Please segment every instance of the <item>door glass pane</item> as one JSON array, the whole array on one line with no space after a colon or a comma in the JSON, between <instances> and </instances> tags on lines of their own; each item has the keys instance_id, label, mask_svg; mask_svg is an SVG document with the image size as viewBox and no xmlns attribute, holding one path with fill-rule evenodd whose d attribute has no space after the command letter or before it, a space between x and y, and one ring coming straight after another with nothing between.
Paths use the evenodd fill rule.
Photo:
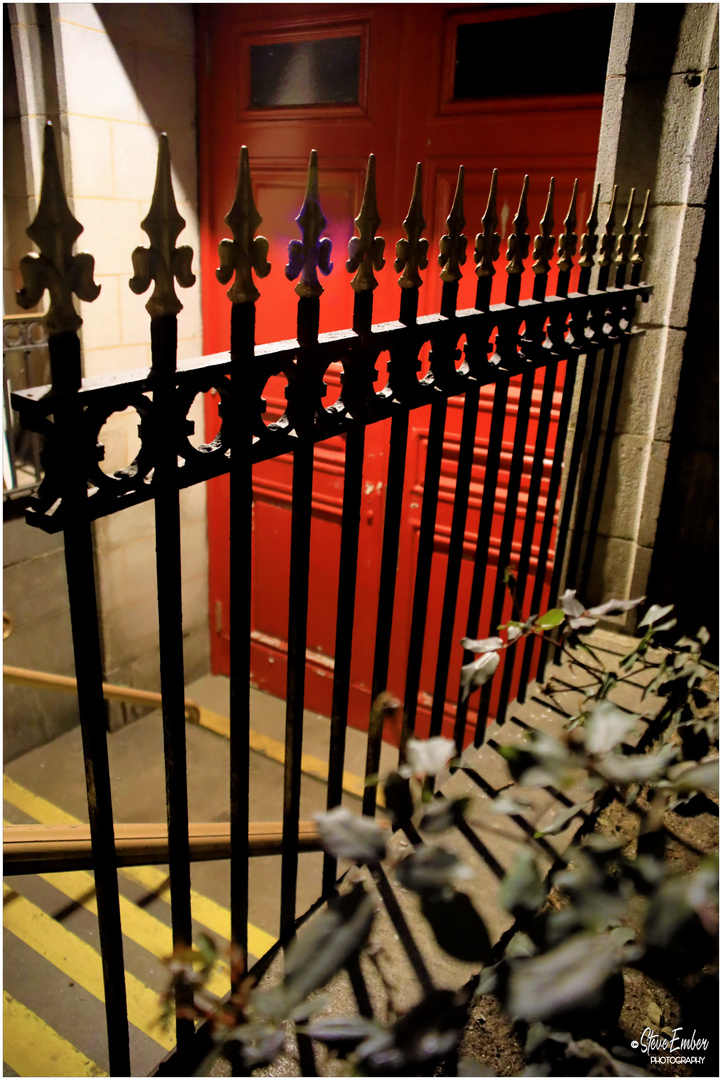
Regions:
<instances>
[{"instance_id":1,"label":"door glass pane","mask_svg":"<svg viewBox=\"0 0 722 1080\"><path fill-rule=\"evenodd\" d=\"M250 45L251 84L251 108L258 108L359 103L360 35L308 41Z\"/></svg>"},{"instance_id":2,"label":"door glass pane","mask_svg":"<svg viewBox=\"0 0 722 1080\"><path fill-rule=\"evenodd\" d=\"M457 31L454 99L461 100L523 96L566 95L580 93L603 93L615 5L590 6L583 9L494 21L460 24Z\"/></svg>"}]
</instances>

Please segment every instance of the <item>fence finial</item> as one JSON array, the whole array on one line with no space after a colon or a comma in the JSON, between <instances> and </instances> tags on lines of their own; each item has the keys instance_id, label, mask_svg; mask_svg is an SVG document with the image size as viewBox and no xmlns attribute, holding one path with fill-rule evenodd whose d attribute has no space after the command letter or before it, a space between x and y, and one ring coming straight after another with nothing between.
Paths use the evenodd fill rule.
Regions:
<instances>
[{"instance_id":1,"label":"fence finial","mask_svg":"<svg viewBox=\"0 0 722 1080\"><path fill-rule=\"evenodd\" d=\"M356 293L375 289L378 283L372 270L380 271L386 263L383 254L386 240L374 234L382 222L377 208L375 175L375 156L370 153L367 167L366 178L361 207L355 221L359 236L351 238L348 245L349 258L346 263L346 268L349 273L356 273L350 284Z\"/></svg>"},{"instance_id":2,"label":"fence finial","mask_svg":"<svg viewBox=\"0 0 722 1080\"><path fill-rule=\"evenodd\" d=\"M233 234L233 240L223 239L218 248L221 266L216 270L216 277L221 284L227 284L235 270L235 281L226 294L233 303L247 303L256 301L260 294L253 281L252 269L260 279L266 277L272 268L267 259L269 245L265 237L254 237L255 231L263 221L254 203L251 180L248 149L244 144L240 152L236 192L234 201L225 219Z\"/></svg>"},{"instance_id":3,"label":"fence finial","mask_svg":"<svg viewBox=\"0 0 722 1080\"><path fill-rule=\"evenodd\" d=\"M596 231L598 224L598 214L600 191L600 184L597 184L590 214L586 223L586 230L582 237L580 252L579 266L583 269L591 269L594 264L594 255L596 251L598 237Z\"/></svg>"},{"instance_id":4,"label":"fence finial","mask_svg":"<svg viewBox=\"0 0 722 1080\"><path fill-rule=\"evenodd\" d=\"M578 237L575 231L577 221L576 212L576 204L578 184L578 179L575 179L569 209L564 222L564 233L560 234L557 253L559 257L557 263L558 269L563 273L569 273L573 267L573 257L576 251Z\"/></svg>"},{"instance_id":5,"label":"fence finial","mask_svg":"<svg viewBox=\"0 0 722 1080\"><path fill-rule=\"evenodd\" d=\"M438 257L438 264L442 269L440 275L443 282L458 282L462 276L461 267L466 261L467 238L462 231L466 223L463 208L464 174L464 166L460 165L459 170L456 189L451 210L447 218L448 233L440 239L440 253Z\"/></svg>"},{"instance_id":6,"label":"fence finial","mask_svg":"<svg viewBox=\"0 0 722 1080\"><path fill-rule=\"evenodd\" d=\"M617 184L613 186L610 209L601 239L600 244L600 252L597 260L600 267L606 267L610 266L613 260L613 256L616 243L616 236L615 232L616 222L616 214Z\"/></svg>"},{"instance_id":7,"label":"fence finial","mask_svg":"<svg viewBox=\"0 0 722 1080\"><path fill-rule=\"evenodd\" d=\"M418 271L427 268L428 240L420 237L426 225L422 210L422 165L417 163L410 206L403 225L408 238L399 240L396 245L394 271L401 274L398 283L402 289L418 289L423 283Z\"/></svg>"},{"instance_id":8,"label":"fence finial","mask_svg":"<svg viewBox=\"0 0 722 1080\"><path fill-rule=\"evenodd\" d=\"M631 188L627 210L618 239L616 254L614 260L619 266L626 266L629 262L633 243L632 224L632 214L635 195L635 187Z\"/></svg>"},{"instance_id":9,"label":"fence finial","mask_svg":"<svg viewBox=\"0 0 722 1080\"><path fill-rule=\"evenodd\" d=\"M483 232L478 234L475 239L474 258L478 265L475 272L478 277L491 277L497 272L493 264L499 257L501 240L501 236L495 231L498 224L497 205L497 186L498 170L493 169L492 177L486 209L481 221L483 226Z\"/></svg>"},{"instance_id":10,"label":"fence finial","mask_svg":"<svg viewBox=\"0 0 722 1080\"><path fill-rule=\"evenodd\" d=\"M508 246L506 257L509 261L506 267L506 272L510 275L521 275L524 271L524 260L528 257L530 238L526 232L529 222L527 207L527 197L529 181L529 176L525 175L517 213L513 220L513 230L508 239Z\"/></svg>"},{"instance_id":11,"label":"fence finial","mask_svg":"<svg viewBox=\"0 0 722 1080\"><path fill-rule=\"evenodd\" d=\"M16 295L18 305L26 310L36 305L47 288L50 300L46 321L47 330L50 335L76 331L83 323L75 309L72 298L74 292L82 301L91 302L99 296L100 286L93 281L94 257L86 253L72 254L73 245L84 230L71 212L64 192L53 128L48 122L44 132L42 185L36 216L25 232L40 250L40 254L30 253L21 258L20 268L24 286Z\"/></svg>"},{"instance_id":12,"label":"fence finial","mask_svg":"<svg viewBox=\"0 0 722 1080\"><path fill-rule=\"evenodd\" d=\"M155 288L145 306L152 319L168 315L177 315L183 307L175 292L174 279L183 289L192 286L196 280L191 268L193 249L187 245L176 248L176 240L186 224L177 209L171 175L171 163L168 136L163 132L159 139L158 161L154 191L150 209L141 226L151 242L148 248L138 247L132 253L134 275L129 282L130 290L139 295L145 292L154 280Z\"/></svg>"},{"instance_id":13,"label":"fence finial","mask_svg":"<svg viewBox=\"0 0 722 1080\"><path fill-rule=\"evenodd\" d=\"M634 246L631 261L635 268L641 269L641 264L644 263L649 237L645 230L647 226L647 220L650 191L648 188L646 194L641 216L637 227L638 230L634 237Z\"/></svg>"},{"instance_id":14,"label":"fence finial","mask_svg":"<svg viewBox=\"0 0 722 1080\"><path fill-rule=\"evenodd\" d=\"M300 275L300 280L294 289L300 298L319 298L324 291L317 277L318 270L327 277L333 267L330 257L332 248L331 240L327 237L320 238L327 221L320 207L318 179L318 156L316 150L312 150L310 155L305 196L301 210L296 218L302 237L302 241L294 240L288 244L288 253L289 261L285 268L285 273L288 280L293 280Z\"/></svg>"},{"instance_id":15,"label":"fence finial","mask_svg":"<svg viewBox=\"0 0 722 1080\"><path fill-rule=\"evenodd\" d=\"M540 223L541 233L535 237L533 253L535 260L531 268L535 274L548 274L550 270L550 261L554 255L555 237L551 234L554 227L553 206L555 183L554 177L551 177L547 201L543 217Z\"/></svg>"}]
</instances>

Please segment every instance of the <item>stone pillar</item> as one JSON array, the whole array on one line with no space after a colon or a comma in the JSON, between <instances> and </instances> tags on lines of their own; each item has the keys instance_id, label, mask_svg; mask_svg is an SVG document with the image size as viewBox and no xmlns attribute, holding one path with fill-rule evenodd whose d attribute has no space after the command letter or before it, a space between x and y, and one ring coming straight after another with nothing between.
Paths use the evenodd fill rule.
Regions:
<instances>
[{"instance_id":1,"label":"stone pillar","mask_svg":"<svg viewBox=\"0 0 722 1080\"><path fill-rule=\"evenodd\" d=\"M672 432L681 366L687 337L689 311L708 199L718 195L710 186L718 129L718 4L617 4L606 84L596 179L601 185L602 207L599 220L605 221L614 182L619 186L618 222L623 214L631 185L637 185L635 225L646 189L650 188L649 245L643 278L655 286L649 304L639 306L636 323L646 331L630 348L588 598L589 603L613 596L623 598L646 594Z\"/></svg>"}]
</instances>

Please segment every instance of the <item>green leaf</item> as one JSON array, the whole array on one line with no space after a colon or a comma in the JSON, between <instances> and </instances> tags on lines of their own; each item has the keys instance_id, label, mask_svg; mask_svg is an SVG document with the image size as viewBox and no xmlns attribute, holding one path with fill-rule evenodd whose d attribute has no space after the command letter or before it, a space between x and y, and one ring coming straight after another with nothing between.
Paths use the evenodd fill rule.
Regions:
<instances>
[{"instance_id":1,"label":"green leaf","mask_svg":"<svg viewBox=\"0 0 722 1080\"><path fill-rule=\"evenodd\" d=\"M660 606L653 603L638 624L638 628L653 625L674 609L674 605Z\"/></svg>"},{"instance_id":2,"label":"green leaf","mask_svg":"<svg viewBox=\"0 0 722 1080\"><path fill-rule=\"evenodd\" d=\"M350 893L332 898L327 906L295 940L288 949L284 979L281 985L265 993L260 992L253 995L254 1005L260 1014L280 1018L286 1017L314 991L325 985L363 945L369 934L374 917L374 903L361 884L357 884Z\"/></svg>"},{"instance_id":3,"label":"green leaf","mask_svg":"<svg viewBox=\"0 0 722 1080\"><path fill-rule=\"evenodd\" d=\"M550 825L537 831L537 836L552 835L556 835L564 830L568 823L576 816L584 811L590 800L588 800L576 804L570 808L565 809L554 818Z\"/></svg>"},{"instance_id":4,"label":"green leaf","mask_svg":"<svg viewBox=\"0 0 722 1080\"><path fill-rule=\"evenodd\" d=\"M502 881L499 897L501 904L516 918L523 914L536 911L546 900L546 890L533 857L529 851L523 848L515 853L512 865Z\"/></svg>"},{"instance_id":5,"label":"green leaf","mask_svg":"<svg viewBox=\"0 0 722 1080\"><path fill-rule=\"evenodd\" d=\"M605 753L616 748L635 730L639 717L624 712L610 701L603 701L589 715L585 724L585 747L588 753L595 755Z\"/></svg>"},{"instance_id":6,"label":"green leaf","mask_svg":"<svg viewBox=\"0 0 722 1080\"><path fill-rule=\"evenodd\" d=\"M576 935L546 954L527 960L513 962L509 985L507 1009L514 1020L544 1020L573 1007L592 1007L600 1003L602 989L609 977L619 970L623 962L622 955L606 933L591 936L586 934Z\"/></svg>"},{"instance_id":7,"label":"green leaf","mask_svg":"<svg viewBox=\"0 0 722 1080\"><path fill-rule=\"evenodd\" d=\"M566 616L562 609L551 609L544 614L539 616L536 621L535 625L544 629L553 628L561 624L564 620Z\"/></svg>"},{"instance_id":8,"label":"green leaf","mask_svg":"<svg viewBox=\"0 0 722 1080\"><path fill-rule=\"evenodd\" d=\"M672 786L678 793L684 793L705 790L719 791L719 759L695 765L685 770L672 781Z\"/></svg>"}]
</instances>

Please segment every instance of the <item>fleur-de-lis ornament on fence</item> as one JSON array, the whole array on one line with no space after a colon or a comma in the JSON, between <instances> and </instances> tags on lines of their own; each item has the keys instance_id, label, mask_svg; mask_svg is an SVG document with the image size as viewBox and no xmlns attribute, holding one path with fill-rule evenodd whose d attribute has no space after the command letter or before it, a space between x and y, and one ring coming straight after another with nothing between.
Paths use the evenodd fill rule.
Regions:
<instances>
[{"instance_id":1,"label":"fleur-de-lis ornament on fence","mask_svg":"<svg viewBox=\"0 0 722 1080\"><path fill-rule=\"evenodd\" d=\"M149 248L137 247L132 254L134 275L128 283L135 294L143 294L154 281L155 287L145 306L152 319L178 314L184 307L175 292L174 280L183 288L191 287L196 280L191 268L193 253L192 248L186 244L176 249L176 240L187 224L177 209L171 177L171 164L168 137L164 132L160 137L155 187L149 212L140 225L150 239Z\"/></svg>"},{"instance_id":2,"label":"fleur-de-lis ornament on fence","mask_svg":"<svg viewBox=\"0 0 722 1080\"><path fill-rule=\"evenodd\" d=\"M26 231L41 253L30 253L21 259L20 268L24 286L17 294L17 303L26 310L38 304L47 288L49 295L49 307L46 319L46 327L50 336L77 331L83 320L76 311L72 298L73 293L82 301L91 302L100 294L100 286L93 281L94 257L85 253L73 254L72 247L84 229L70 211L64 192L53 128L49 122L45 127L43 151L43 172L40 197L36 216Z\"/></svg>"},{"instance_id":3,"label":"fleur-de-lis ornament on fence","mask_svg":"<svg viewBox=\"0 0 722 1080\"><path fill-rule=\"evenodd\" d=\"M608 267L612 264L616 242L615 225L616 227L616 211L617 185L614 185L612 195L610 209L600 243L600 252L597 260L600 267Z\"/></svg>"},{"instance_id":4,"label":"fleur-de-lis ornament on fence","mask_svg":"<svg viewBox=\"0 0 722 1080\"><path fill-rule=\"evenodd\" d=\"M586 223L586 230L582 237L580 249L579 268L590 271L594 264L594 256L597 245L597 233L600 190L601 185L597 184L591 210Z\"/></svg>"},{"instance_id":5,"label":"fleur-de-lis ornament on fence","mask_svg":"<svg viewBox=\"0 0 722 1080\"><path fill-rule=\"evenodd\" d=\"M641 266L645 259L649 237L645 230L647 226L647 219L650 191L647 190L642 212L638 226L638 230L634 237L634 242L633 253L631 257L631 262L635 269L641 269Z\"/></svg>"},{"instance_id":6,"label":"fleur-de-lis ornament on fence","mask_svg":"<svg viewBox=\"0 0 722 1080\"><path fill-rule=\"evenodd\" d=\"M551 234L554 227L553 207L555 180L551 177L547 201L544 214L540 224L541 233L535 237L533 253L534 259L532 266L534 274L548 274L550 270L550 262L553 257L555 244L555 237Z\"/></svg>"},{"instance_id":7,"label":"fleur-de-lis ornament on fence","mask_svg":"<svg viewBox=\"0 0 722 1080\"><path fill-rule=\"evenodd\" d=\"M331 260L332 243L328 237L321 237L327 222L319 203L318 162L317 150L311 150L307 178L307 183L303 206L296 220L302 235L302 241L294 240L288 244L289 261L285 268L285 273L288 280L293 280L300 275L300 280L294 288L300 298L319 298L324 290L318 279L319 270L324 276L329 275L333 267Z\"/></svg>"},{"instance_id":8,"label":"fleur-de-lis ornament on fence","mask_svg":"<svg viewBox=\"0 0 722 1080\"><path fill-rule=\"evenodd\" d=\"M216 277L221 284L227 284L235 272L235 279L226 296L234 303L248 303L257 301L260 294L253 281L252 270L261 280L269 274L271 267L267 260L269 245L265 237L254 237L255 232L263 220L256 207L253 198L248 150L246 146L241 146L236 193L233 203L225 219L233 234L233 240L224 239L220 243L218 249L221 266L216 271Z\"/></svg>"},{"instance_id":9,"label":"fleur-de-lis ornament on fence","mask_svg":"<svg viewBox=\"0 0 722 1080\"><path fill-rule=\"evenodd\" d=\"M614 262L620 267L624 267L629 263L632 250L633 240L632 212L635 195L635 189L634 186L631 190L626 214L617 241L616 253L614 257Z\"/></svg>"},{"instance_id":10,"label":"fleur-de-lis ornament on fence","mask_svg":"<svg viewBox=\"0 0 722 1080\"><path fill-rule=\"evenodd\" d=\"M420 237L426 225L422 210L422 167L419 162L416 167L411 201L407 215L403 223L407 238L399 240L396 244L394 270L401 275L397 281L402 289L419 289L423 282L419 272L428 266L428 240Z\"/></svg>"},{"instance_id":11,"label":"fleur-de-lis ornament on fence","mask_svg":"<svg viewBox=\"0 0 722 1080\"><path fill-rule=\"evenodd\" d=\"M529 222L527 207L527 197L529 182L529 176L525 175L518 209L513 221L513 230L508 239L508 246L506 254L508 261L506 270L509 275L521 275L524 271L524 262L529 253L530 237L526 232Z\"/></svg>"},{"instance_id":12,"label":"fleur-de-lis ornament on fence","mask_svg":"<svg viewBox=\"0 0 722 1080\"><path fill-rule=\"evenodd\" d=\"M499 222L497 211L497 183L498 171L494 168L485 212L481 220L484 232L477 234L475 241L474 259L477 265L475 273L479 278L486 277L492 277L496 272L494 264L498 259L500 253L501 235L495 231Z\"/></svg>"},{"instance_id":13,"label":"fleur-de-lis ornament on fence","mask_svg":"<svg viewBox=\"0 0 722 1080\"><path fill-rule=\"evenodd\" d=\"M355 274L351 282L351 287L358 293L375 289L378 284L373 271L380 271L385 264L384 254L385 240L375 234L381 223L377 206L375 176L375 157L372 153L369 157L362 203L358 216L354 219L359 235L350 239L348 246L349 258L346 263L347 272Z\"/></svg>"},{"instance_id":14,"label":"fleur-de-lis ornament on fence","mask_svg":"<svg viewBox=\"0 0 722 1080\"><path fill-rule=\"evenodd\" d=\"M573 267L573 258L576 251L578 238L575 231L577 223L576 210L576 204L578 184L579 180L575 179L569 207L564 223L564 231L559 237L559 245L557 251L558 258L557 263L558 269L563 273L570 273Z\"/></svg>"},{"instance_id":15,"label":"fleur-de-lis ornament on fence","mask_svg":"<svg viewBox=\"0 0 722 1080\"><path fill-rule=\"evenodd\" d=\"M448 233L441 238L438 262L442 269L440 275L443 282L458 282L462 276L461 266L466 262L467 237L463 233L463 229L466 223L463 210L464 165L459 167L457 184L452 207L447 220Z\"/></svg>"}]
</instances>

